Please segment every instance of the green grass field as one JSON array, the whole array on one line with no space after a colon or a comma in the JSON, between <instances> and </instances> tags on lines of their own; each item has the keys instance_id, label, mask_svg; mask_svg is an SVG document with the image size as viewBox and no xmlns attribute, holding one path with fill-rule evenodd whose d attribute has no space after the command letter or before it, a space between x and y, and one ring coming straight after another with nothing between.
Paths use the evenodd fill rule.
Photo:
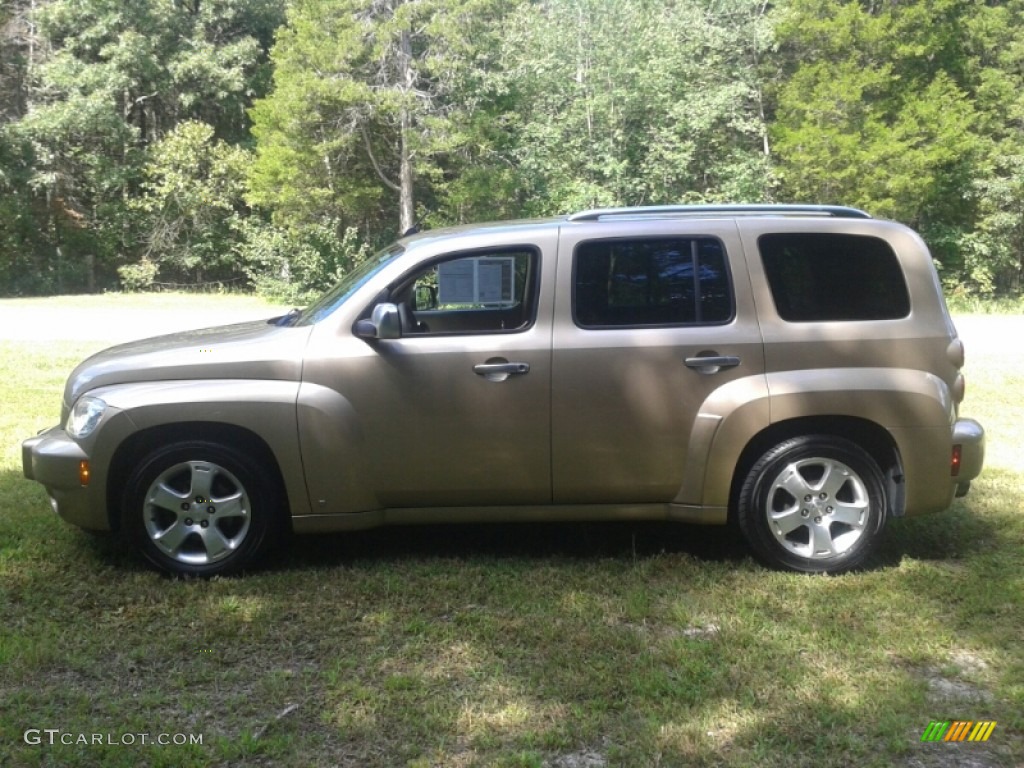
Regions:
<instances>
[{"instance_id":1,"label":"green grass field","mask_svg":"<svg viewBox=\"0 0 1024 768\"><path fill-rule=\"evenodd\" d=\"M833 578L774 573L757 566L724 530L654 524L437 527L298 539L269 568L242 578L176 582L149 571L113 541L80 533L51 515L42 487L21 478L20 440L57 421L62 381L79 358L105 345L98 342L0 343L0 766L416 766L549 766L556 768L639 766L1015 766L1024 763L1024 354L1019 335L999 338L1000 318L983 318L976 334L984 341L969 350L967 414L979 418L990 432L987 469L968 496L940 515L893 522L870 571ZM920 743L931 720L997 720L988 743ZM143 745L140 734L202 736L202 745ZM38 729L40 744L25 744L28 729Z\"/></svg>"}]
</instances>

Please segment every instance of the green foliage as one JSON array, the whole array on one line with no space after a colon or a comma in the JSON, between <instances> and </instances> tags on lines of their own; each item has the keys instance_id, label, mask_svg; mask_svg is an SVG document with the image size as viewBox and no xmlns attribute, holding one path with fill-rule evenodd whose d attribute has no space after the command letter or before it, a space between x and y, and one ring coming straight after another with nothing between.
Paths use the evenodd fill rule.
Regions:
<instances>
[{"instance_id":1,"label":"green foliage","mask_svg":"<svg viewBox=\"0 0 1024 768\"><path fill-rule=\"evenodd\" d=\"M56 286L37 241L34 200L28 189L28 180L31 174L31 149L5 126L0 126L0 293L19 295L40 293L54 290Z\"/></svg>"},{"instance_id":2,"label":"green foliage","mask_svg":"<svg viewBox=\"0 0 1024 768\"><path fill-rule=\"evenodd\" d=\"M1024 281L1024 0L989 3L949 0L867 4L858 0L675 0L289 0L10 0L0 8L0 293L89 291L116 283L122 265L129 280L145 280L144 259L159 267L154 282L255 281L265 290L297 297L326 282L357 247L342 234L356 227L359 241L381 246L414 218L426 226L567 212L600 205L783 200L851 204L916 227L930 244L949 292L974 296L1020 296Z\"/></svg>"},{"instance_id":3,"label":"green foliage","mask_svg":"<svg viewBox=\"0 0 1024 768\"><path fill-rule=\"evenodd\" d=\"M350 226L338 237L337 223L312 225L290 229L285 229L265 223L254 217L240 222L241 238L238 251L245 270L258 294L274 300L299 305L306 304L371 255L372 250L368 244L361 241L357 230Z\"/></svg>"},{"instance_id":4,"label":"green foliage","mask_svg":"<svg viewBox=\"0 0 1024 768\"><path fill-rule=\"evenodd\" d=\"M251 157L249 152L216 139L212 126L196 122L185 122L150 148L148 162L143 171L142 195L131 202L132 209L139 212L141 228L146 233L145 260L157 265L164 279L181 283L237 278L239 271L232 252L237 230L236 217L244 211L245 173Z\"/></svg>"},{"instance_id":5,"label":"green foliage","mask_svg":"<svg viewBox=\"0 0 1024 768\"><path fill-rule=\"evenodd\" d=\"M999 298L991 298L982 296L976 293L970 293L960 291L947 295L946 300L950 311L955 315L1007 315L1024 316L1024 296Z\"/></svg>"},{"instance_id":6,"label":"green foliage","mask_svg":"<svg viewBox=\"0 0 1024 768\"><path fill-rule=\"evenodd\" d=\"M1022 296L1024 292L1024 130L1024 2L1013 0L1005 3L976 6L965 25L973 94L981 119L978 129L986 142L986 165L973 184L979 216L975 229L968 235L979 262L969 266L968 276L979 282L980 293Z\"/></svg>"},{"instance_id":7,"label":"green foliage","mask_svg":"<svg viewBox=\"0 0 1024 768\"><path fill-rule=\"evenodd\" d=\"M220 0L208 2L176 2L172 0L54 0L43 5L31 28L39 32L33 50L39 51L32 92L25 114L13 125L16 137L32 146L31 174L27 182L36 232L34 246L44 252L57 290L96 288L115 277L116 267L150 253L159 262L172 263L181 279L198 279L207 272L199 263L210 256L202 241L191 262L169 245L168 232L147 230L164 219L148 216L157 204L135 198L158 195L153 187L144 190L164 168L146 169L147 162L170 162L165 158L153 158L149 150L190 120L204 121L221 140L232 144L248 139L247 105L267 86L266 50L283 15L279 0ZM210 269L216 272L223 266L215 260ZM217 241L219 233L202 238Z\"/></svg>"},{"instance_id":8,"label":"green foliage","mask_svg":"<svg viewBox=\"0 0 1024 768\"><path fill-rule=\"evenodd\" d=\"M445 180L461 166L458 155L479 133L471 129L470 88L480 67L488 63L487 46L497 37L498 27L486 25L516 4L489 0L425 0L416 3L388 0L367 6L360 0L303 0L290 6L287 26L280 30L273 52L275 90L251 110L258 146L251 176L251 202L273 211L276 223L289 227L309 225L337 216L347 226L359 226L370 240L391 239L396 234L396 211L414 190L406 188L403 162L408 161L416 197L429 201L443 195Z\"/></svg>"},{"instance_id":9,"label":"green foliage","mask_svg":"<svg viewBox=\"0 0 1024 768\"><path fill-rule=\"evenodd\" d=\"M1024 112L1024 3L1014 2L994 6L951 0L866 5L848 0L792 0L780 11L777 32L782 45L772 131L786 198L825 203L849 203L917 227L932 247L948 289L971 293L1020 292L1024 245L1024 190L1020 171L1024 142L1020 128Z\"/></svg>"},{"instance_id":10,"label":"green foliage","mask_svg":"<svg viewBox=\"0 0 1024 768\"><path fill-rule=\"evenodd\" d=\"M990 295L997 293L1021 296L1024 286L1024 154L1000 156L995 174L975 182L980 217L975 231L965 240L965 265L971 278L977 285L979 293ZM1024 153L1024 147L1014 148Z\"/></svg>"},{"instance_id":11,"label":"green foliage","mask_svg":"<svg viewBox=\"0 0 1024 768\"><path fill-rule=\"evenodd\" d=\"M709 9L703 1L691 0L666 5L638 0L556 0L523 8L504 38L511 65L508 75L522 95L511 129L517 134L515 157L529 185L528 213L566 212L599 205L770 199L773 182L764 147L766 127L761 116L760 58L771 48L772 37L763 2L728 0Z\"/></svg>"},{"instance_id":12,"label":"green foliage","mask_svg":"<svg viewBox=\"0 0 1024 768\"><path fill-rule=\"evenodd\" d=\"M124 290L131 292L147 291L152 289L160 268L155 262L144 258L138 263L121 266L117 270Z\"/></svg>"},{"instance_id":13,"label":"green foliage","mask_svg":"<svg viewBox=\"0 0 1024 768\"><path fill-rule=\"evenodd\" d=\"M945 0L880 6L875 12L856 2L794 0L780 21L779 32L793 58L785 64L786 79L778 86L773 146L781 161L786 195L822 203L844 202L921 227L934 219L951 225L965 221L971 210L949 194L968 187L978 160L980 143L970 130L977 116L962 87L953 78L957 25Z\"/></svg>"}]
</instances>

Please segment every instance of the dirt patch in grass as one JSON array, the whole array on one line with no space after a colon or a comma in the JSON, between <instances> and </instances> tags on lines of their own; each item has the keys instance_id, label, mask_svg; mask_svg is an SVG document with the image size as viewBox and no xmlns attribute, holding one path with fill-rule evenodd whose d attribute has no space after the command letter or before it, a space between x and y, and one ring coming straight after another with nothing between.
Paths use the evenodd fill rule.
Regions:
<instances>
[{"instance_id":1,"label":"dirt patch in grass","mask_svg":"<svg viewBox=\"0 0 1024 768\"><path fill-rule=\"evenodd\" d=\"M608 764L606 758L597 752L589 751L583 751L559 756L544 765L552 768L605 768Z\"/></svg>"}]
</instances>

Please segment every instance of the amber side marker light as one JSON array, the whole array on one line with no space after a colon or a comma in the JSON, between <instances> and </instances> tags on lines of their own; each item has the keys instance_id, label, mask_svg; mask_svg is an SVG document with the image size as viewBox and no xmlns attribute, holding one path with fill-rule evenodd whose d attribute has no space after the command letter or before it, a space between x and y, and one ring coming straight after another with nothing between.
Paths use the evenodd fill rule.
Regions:
<instances>
[{"instance_id":1,"label":"amber side marker light","mask_svg":"<svg viewBox=\"0 0 1024 768\"><path fill-rule=\"evenodd\" d=\"M962 447L959 443L952 446L951 463L951 476L955 477L959 474L961 463L961 455Z\"/></svg>"},{"instance_id":2,"label":"amber side marker light","mask_svg":"<svg viewBox=\"0 0 1024 768\"><path fill-rule=\"evenodd\" d=\"M88 460L81 460L79 463L79 478L82 486L88 486L90 479L90 468Z\"/></svg>"}]
</instances>

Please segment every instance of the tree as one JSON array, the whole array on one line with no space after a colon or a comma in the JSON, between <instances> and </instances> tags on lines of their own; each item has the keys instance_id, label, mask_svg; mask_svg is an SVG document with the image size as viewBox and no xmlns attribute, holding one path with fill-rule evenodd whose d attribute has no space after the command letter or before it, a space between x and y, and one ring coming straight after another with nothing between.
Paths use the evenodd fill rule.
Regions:
<instances>
[{"instance_id":1,"label":"tree","mask_svg":"<svg viewBox=\"0 0 1024 768\"><path fill-rule=\"evenodd\" d=\"M924 0L920 2L865 5L847 0L792 0L777 29L783 53L772 130L785 197L823 203L844 203L864 208L874 214L900 220L924 232L940 260L951 267L961 259L956 243L973 222L974 205L968 192L978 174L982 145L975 131L979 117L965 84L967 60L963 46L966 4L958 0Z\"/></svg>"},{"instance_id":2,"label":"tree","mask_svg":"<svg viewBox=\"0 0 1024 768\"><path fill-rule=\"evenodd\" d=\"M136 231L135 211L129 202L139 191L148 149L180 123L190 119L207 120L219 138L236 143L246 139L248 127L246 107L267 81L265 52L282 13L279 0L134 0L54 0L38 14L39 31L51 53L39 64L30 107L15 127L17 137L33 146L31 187L40 204L37 226L53 255L58 289L92 287L99 280L112 280L116 265L134 260L146 241Z\"/></svg>"},{"instance_id":3,"label":"tree","mask_svg":"<svg viewBox=\"0 0 1024 768\"><path fill-rule=\"evenodd\" d=\"M0 125L20 118L25 113L29 98L29 86L35 66L41 54L39 37L34 18L35 11L43 0L6 0L0 7Z\"/></svg>"},{"instance_id":4,"label":"tree","mask_svg":"<svg viewBox=\"0 0 1024 768\"><path fill-rule=\"evenodd\" d=\"M460 109L456 91L470 60L492 33L486 23L506 5L494 0L297 0L289 10L287 27L280 32L273 53L275 68L273 93L255 106L252 113L258 153L251 178L251 201L273 211L278 222L312 223L339 215L339 226L359 225L371 240L395 229L386 222L395 210L399 232L410 228L417 218L417 194L430 200L462 135L452 116Z\"/></svg>"},{"instance_id":5,"label":"tree","mask_svg":"<svg viewBox=\"0 0 1024 768\"><path fill-rule=\"evenodd\" d=\"M159 266L164 278L185 283L238 278L241 266L234 261L233 244L236 239L237 217L244 212L244 180L251 153L214 138L214 128L202 122L185 122L150 148L148 162L144 170L143 194L132 202L132 208L140 213L145 237L143 257Z\"/></svg>"},{"instance_id":6,"label":"tree","mask_svg":"<svg viewBox=\"0 0 1024 768\"><path fill-rule=\"evenodd\" d=\"M977 131L984 147L982 172L974 183L970 194L977 206L978 218L976 226L961 239L964 265L962 281L976 292L1020 295L1024 287L1024 1L1013 0L1004 3L975 5L965 25L965 46L968 56L968 83L978 115Z\"/></svg>"},{"instance_id":7,"label":"tree","mask_svg":"<svg viewBox=\"0 0 1024 768\"><path fill-rule=\"evenodd\" d=\"M38 63L44 52L33 14L43 0L6 0L0 7L0 292L33 293L53 289L52 273L48 268L35 221L40 208L29 187L33 165L31 148L13 129L13 124L23 117L31 101L31 83Z\"/></svg>"},{"instance_id":8,"label":"tree","mask_svg":"<svg viewBox=\"0 0 1024 768\"><path fill-rule=\"evenodd\" d=\"M639 0L551 0L543 4L523 7L505 37L509 80L522 96L515 119L507 121L516 135L516 159L530 187L528 213L557 213L598 205L769 199L773 189L762 109L760 59L771 47L770 24L763 1L725 0L711 7L698 0L684 0L669 4Z\"/></svg>"}]
</instances>

